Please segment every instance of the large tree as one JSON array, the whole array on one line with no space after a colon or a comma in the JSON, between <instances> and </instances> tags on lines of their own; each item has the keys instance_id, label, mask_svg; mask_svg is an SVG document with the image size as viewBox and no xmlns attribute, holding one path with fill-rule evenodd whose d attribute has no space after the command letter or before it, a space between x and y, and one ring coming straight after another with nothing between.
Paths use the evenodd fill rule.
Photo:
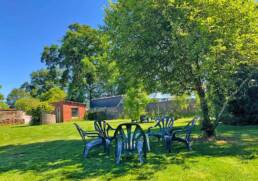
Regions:
<instances>
[{"instance_id":1,"label":"large tree","mask_svg":"<svg viewBox=\"0 0 258 181\"><path fill-rule=\"evenodd\" d=\"M69 28L62 40L60 46L54 45L49 46L45 47L41 57L42 62L46 63L48 69L52 69L57 67L63 70L62 78L63 82L67 82L68 88L68 99L77 101L84 102L87 97L90 100L103 92L103 88L104 84L108 87L113 84L106 84L113 79L115 74L117 73L115 63L110 60L105 51L108 45L107 39L103 33L88 26L84 25L76 24L71 24ZM111 80L106 80L111 77Z\"/></svg>"},{"instance_id":2,"label":"large tree","mask_svg":"<svg viewBox=\"0 0 258 181\"><path fill-rule=\"evenodd\" d=\"M144 0L140 1L136 0L120 0L111 4L106 10L105 27L111 38L112 44L112 54L117 61L122 70L128 72L131 78L141 79L145 84L148 90L153 90L160 89L167 92L179 93L196 91L199 97L202 113L202 122L201 126L205 136L209 137L215 134L215 124L210 118L210 113L206 93L208 88L218 83L223 86L227 84L227 77L231 77L241 64L257 65L257 10L255 1L230 0L226 1L222 0L214 0L210 1L202 0Z\"/></svg>"}]
</instances>

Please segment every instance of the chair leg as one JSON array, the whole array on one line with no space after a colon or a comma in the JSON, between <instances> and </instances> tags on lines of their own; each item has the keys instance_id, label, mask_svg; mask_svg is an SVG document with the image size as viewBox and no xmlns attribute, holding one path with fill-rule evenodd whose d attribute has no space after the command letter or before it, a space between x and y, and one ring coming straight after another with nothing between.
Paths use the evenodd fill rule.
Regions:
<instances>
[{"instance_id":1,"label":"chair leg","mask_svg":"<svg viewBox=\"0 0 258 181\"><path fill-rule=\"evenodd\" d=\"M139 157L140 164L141 163L143 163L144 162L143 157L143 142L139 141L138 143L137 141L137 149Z\"/></svg>"},{"instance_id":2,"label":"chair leg","mask_svg":"<svg viewBox=\"0 0 258 181\"><path fill-rule=\"evenodd\" d=\"M147 145L147 150L150 151L150 144L149 137L150 136L146 135Z\"/></svg>"},{"instance_id":3,"label":"chair leg","mask_svg":"<svg viewBox=\"0 0 258 181\"><path fill-rule=\"evenodd\" d=\"M190 151L192 150L191 146L191 142L186 142L187 149Z\"/></svg>"},{"instance_id":4,"label":"chair leg","mask_svg":"<svg viewBox=\"0 0 258 181\"><path fill-rule=\"evenodd\" d=\"M122 142L118 142L116 149L116 155L115 153L116 160L116 164L119 164L121 159L122 149Z\"/></svg>"},{"instance_id":5,"label":"chair leg","mask_svg":"<svg viewBox=\"0 0 258 181\"><path fill-rule=\"evenodd\" d=\"M172 141L172 136L170 136L166 135L165 137L164 135L165 146L169 153L171 153Z\"/></svg>"},{"instance_id":6,"label":"chair leg","mask_svg":"<svg viewBox=\"0 0 258 181\"><path fill-rule=\"evenodd\" d=\"M89 148L85 145L84 151L83 152L83 156L86 157L88 156Z\"/></svg>"},{"instance_id":7,"label":"chair leg","mask_svg":"<svg viewBox=\"0 0 258 181\"><path fill-rule=\"evenodd\" d=\"M111 141L107 139L106 138L105 147L105 153L106 151L109 155L110 151L110 147L111 143L110 145Z\"/></svg>"}]
</instances>

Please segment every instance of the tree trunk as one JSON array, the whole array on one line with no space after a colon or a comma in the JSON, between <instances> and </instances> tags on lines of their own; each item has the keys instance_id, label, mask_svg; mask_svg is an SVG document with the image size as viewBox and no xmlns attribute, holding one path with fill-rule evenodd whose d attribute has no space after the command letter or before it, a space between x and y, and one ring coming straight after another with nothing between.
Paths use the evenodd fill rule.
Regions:
<instances>
[{"instance_id":1,"label":"tree trunk","mask_svg":"<svg viewBox=\"0 0 258 181\"><path fill-rule=\"evenodd\" d=\"M200 101L200 103L202 114L201 130L203 131L204 135L204 137L209 138L215 136L215 130L213 124L212 124L209 116L209 112L208 103L207 103L205 91L201 82L202 81L198 81L198 83L196 85L196 90L198 94Z\"/></svg>"}]
</instances>

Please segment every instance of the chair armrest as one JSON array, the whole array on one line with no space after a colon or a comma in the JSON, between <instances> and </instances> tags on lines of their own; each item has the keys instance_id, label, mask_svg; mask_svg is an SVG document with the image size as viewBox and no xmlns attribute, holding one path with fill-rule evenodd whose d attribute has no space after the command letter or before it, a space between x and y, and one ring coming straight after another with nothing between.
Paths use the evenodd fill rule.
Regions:
<instances>
[{"instance_id":1,"label":"chair armrest","mask_svg":"<svg viewBox=\"0 0 258 181\"><path fill-rule=\"evenodd\" d=\"M172 130L172 135L174 135L174 136L178 133L184 133L186 131L183 129L179 129L177 130Z\"/></svg>"},{"instance_id":2,"label":"chair armrest","mask_svg":"<svg viewBox=\"0 0 258 181\"><path fill-rule=\"evenodd\" d=\"M151 130L152 129L158 126L159 126L159 122L158 122L153 126L149 127L147 131L149 133Z\"/></svg>"},{"instance_id":3,"label":"chair armrest","mask_svg":"<svg viewBox=\"0 0 258 181\"><path fill-rule=\"evenodd\" d=\"M99 133L98 132L90 131L83 131L83 135L87 137L99 137Z\"/></svg>"},{"instance_id":4,"label":"chair armrest","mask_svg":"<svg viewBox=\"0 0 258 181\"><path fill-rule=\"evenodd\" d=\"M108 129L115 130L117 130L111 126L108 124Z\"/></svg>"},{"instance_id":5,"label":"chair armrest","mask_svg":"<svg viewBox=\"0 0 258 181\"><path fill-rule=\"evenodd\" d=\"M151 132L151 129L155 128L155 126L152 126L147 129L147 133Z\"/></svg>"}]
</instances>

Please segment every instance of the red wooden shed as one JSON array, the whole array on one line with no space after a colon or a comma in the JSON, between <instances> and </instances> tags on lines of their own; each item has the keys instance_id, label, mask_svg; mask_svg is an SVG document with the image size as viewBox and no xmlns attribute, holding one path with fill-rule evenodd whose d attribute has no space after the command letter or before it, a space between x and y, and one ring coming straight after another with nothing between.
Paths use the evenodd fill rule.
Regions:
<instances>
[{"instance_id":1,"label":"red wooden shed","mask_svg":"<svg viewBox=\"0 0 258 181\"><path fill-rule=\"evenodd\" d=\"M56 122L67 122L73 119L74 119L78 118L83 119L87 110L86 106L87 105L82 103L70 101L59 101L61 102L56 102L52 104L55 106Z\"/></svg>"}]
</instances>

